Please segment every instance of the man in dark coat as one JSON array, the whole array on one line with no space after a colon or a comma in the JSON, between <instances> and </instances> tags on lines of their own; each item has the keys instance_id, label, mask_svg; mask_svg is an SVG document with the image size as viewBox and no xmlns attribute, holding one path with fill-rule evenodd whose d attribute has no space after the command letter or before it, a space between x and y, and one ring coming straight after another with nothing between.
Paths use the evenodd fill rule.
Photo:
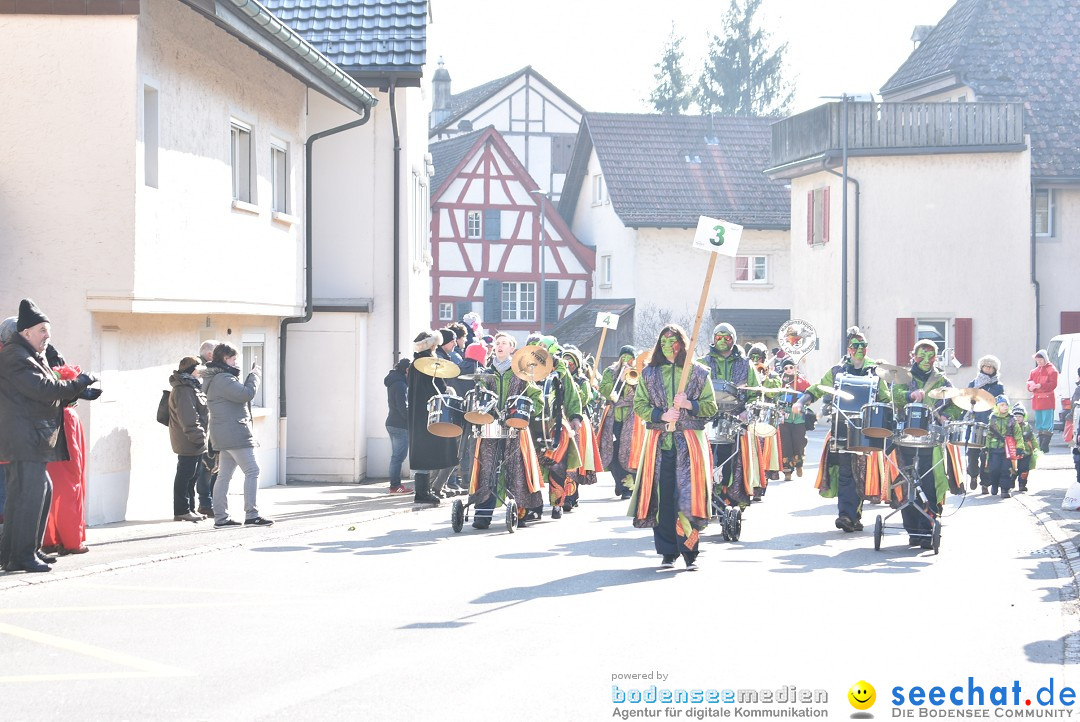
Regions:
<instances>
[{"instance_id":1,"label":"man in dark coat","mask_svg":"<svg viewBox=\"0 0 1080 722\"><path fill-rule=\"evenodd\" d=\"M415 365L417 359L434 357L436 347L453 342L454 338L445 338L440 332L427 330L421 332L414 340L414 366L408 377L409 466L414 472L414 502L439 505L440 498L432 489L439 491L458 461L458 438L442 437L429 433L427 426L428 402L433 396L447 393L447 386L443 379L433 377L421 372Z\"/></svg>"},{"instance_id":2,"label":"man in dark coat","mask_svg":"<svg viewBox=\"0 0 1080 722\"><path fill-rule=\"evenodd\" d=\"M51 569L45 561L56 559L43 555L40 550L51 503L51 484L45 468L48 461L68 461L68 451L63 432L62 411L65 404L85 393L96 378L85 373L70 381L59 380L50 369L44 354L50 335L51 326L48 317L28 298L20 302L16 336L0 352L0 461L8 461L4 532L0 540L0 566L7 571L47 572Z\"/></svg>"}]
</instances>

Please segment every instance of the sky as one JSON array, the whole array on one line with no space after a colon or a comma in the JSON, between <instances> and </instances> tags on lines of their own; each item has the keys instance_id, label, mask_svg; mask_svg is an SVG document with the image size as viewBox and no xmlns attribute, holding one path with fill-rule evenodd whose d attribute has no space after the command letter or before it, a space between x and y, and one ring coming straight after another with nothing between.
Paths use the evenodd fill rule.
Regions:
<instances>
[{"instance_id":1,"label":"sky","mask_svg":"<svg viewBox=\"0 0 1080 722\"><path fill-rule=\"evenodd\" d=\"M441 56L452 79L451 92L458 93L530 65L589 112L652 112L645 100L654 86L655 67L672 30L684 37L685 71L696 78L707 49L707 36L720 31L728 0L546 0L528 4L519 0L431 0L431 22L428 28L429 74ZM955 0L764 0L759 13L760 27L769 33L771 48L787 42L785 75L795 84L794 113L828 102L822 96L873 93L877 99L878 91L914 48L910 37L915 26L936 24Z\"/></svg>"}]
</instances>

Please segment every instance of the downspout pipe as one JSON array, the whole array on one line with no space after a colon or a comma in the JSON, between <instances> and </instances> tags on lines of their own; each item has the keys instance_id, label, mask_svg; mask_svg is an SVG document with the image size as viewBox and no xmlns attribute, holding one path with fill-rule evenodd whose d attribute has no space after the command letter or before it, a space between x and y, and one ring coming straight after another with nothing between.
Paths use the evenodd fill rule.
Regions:
<instances>
[{"instance_id":1,"label":"downspout pipe","mask_svg":"<svg viewBox=\"0 0 1080 722\"><path fill-rule=\"evenodd\" d=\"M303 316L283 318L280 324L279 341L279 420L283 423L287 416L286 379L287 349L287 334L289 325L310 322L314 312L313 293L313 175L313 151L315 142L329 136L359 127L370 121L372 113L370 107L364 107L362 115L358 120L313 134L305 142L305 205L306 213L304 250L305 272L305 312Z\"/></svg>"},{"instance_id":2,"label":"downspout pipe","mask_svg":"<svg viewBox=\"0 0 1080 722\"><path fill-rule=\"evenodd\" d=\"M853 297L852 301L853 309L852 325L858 326L860 322L860 228L860 210L861 188L859 181L846 174L847 181L853 184L855 189L854 222L853 263L854 267L853 272ZM827 168L827 172L843 179L846 175Z\"/></svg>"},{"instance_id":3,"label":"downspout pipe","mask_svg":"<svg viewBox=\"0 0 1080 722\"><path fill-rule=\"evenodd\" d=\"M393 138L393 227L392 231L393 253L393 364L395 367L400 357L400 231L400 217L401 195L400 181L401 173L401 144L396 107L396 82L392 78L389 85L389 100L391 123ZM422 232L423 228L416 231Z\"/></svg>"},{"instance_id":4,"label":"downspout pipe","mask_svg":"<svg viewBox=\"0 0 1080 722\"><path fill-rule=\"evenodd\" d=\"M1037 241L1035 227L1035 196L1034 189L1032 189L1029 212L1030 224L1030 274L1035 296L1035 348L1042 348L1041 339L1040 314L1040 286L1037 276Z\"/></svg>"}]
</instances>

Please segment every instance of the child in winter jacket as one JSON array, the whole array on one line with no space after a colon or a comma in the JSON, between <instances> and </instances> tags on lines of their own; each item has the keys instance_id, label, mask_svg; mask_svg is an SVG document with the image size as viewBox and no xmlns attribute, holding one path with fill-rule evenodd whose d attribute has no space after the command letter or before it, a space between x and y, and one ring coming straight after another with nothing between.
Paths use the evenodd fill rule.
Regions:
<instances>
[{"instance_id":1,"label":"child in winter jacket","mask_svg":"<svg viewBox=\"0 0 1080 722\"><path fill-rule=\"evenodd\" d=\"M998 395L996 399L996 406L989 419L987 440L988 462L988 479L983 476L982 493L986 494L989 488L992 493L997 495L1000 486L1002 498L1009 498L1012 483L1011 464L1006 455L1006 438L1013 435L1014 420L1010 414L1009 401L1005 395Z\"/></svg>"},{"instance_id":2,"label":"child in winter jacket","mask_svg":"<svg viewBox=\"0 0 1080 722\"><path fill-rule=\"evenodd\" d=\"M1014 440L1016 451L1016 463L1010 486L1012 486L1012 481L1018 481L1018 492L1027 492L1027 483L1031 464L1036 446L1035 435L1033 428L1026 420L1027 416L1026 410L1021 402L1017 402L1012 406L1013 424L1012 436Z\"/></svg>"}]
</instances>

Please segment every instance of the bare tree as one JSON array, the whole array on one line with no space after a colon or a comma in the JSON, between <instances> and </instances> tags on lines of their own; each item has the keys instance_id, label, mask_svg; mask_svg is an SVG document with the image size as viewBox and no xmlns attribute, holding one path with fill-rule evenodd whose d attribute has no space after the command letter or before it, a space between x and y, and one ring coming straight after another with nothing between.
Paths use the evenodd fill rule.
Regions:
<instances>
[{"instance_id":1,"label":"bare tree","mask_svg":"<svg viewBox=\"0 0 1080 722\"><path fill-rule=\"evenodd\" d=\"M635 346L643 350L652 348L664 326L673 323L677 323L685 329L688 337L692 334L695 316L692 312L685 308L677 310L650 304L645 304L635 307L634 324L634 334ZM702 356L708 351L709 338L699 338L694 351L695 358ZM703 327L709 323L708 319L703 319Z\"/></svg>"}]
</instances>

